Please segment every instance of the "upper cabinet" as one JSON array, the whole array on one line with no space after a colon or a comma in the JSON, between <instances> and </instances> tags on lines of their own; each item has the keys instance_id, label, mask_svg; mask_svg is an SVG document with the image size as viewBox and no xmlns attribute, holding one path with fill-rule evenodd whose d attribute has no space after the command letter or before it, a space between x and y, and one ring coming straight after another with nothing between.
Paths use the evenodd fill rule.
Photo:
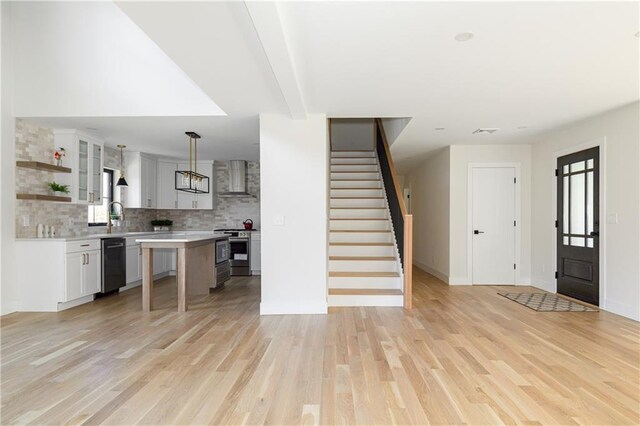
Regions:
<instances>
[{"instance_id":1,"label":"upper cabinet","mask_svg":"<svg viewBox=\"0 0 640 426\"><path fill-rule=\"evenodd\" d=\"M104 160L104 147L102 141L74 130L54 130L55 146L64 148L66 154L63 160L63 165L71 168L72 172L70 177L62 175L56 177L57 182L70 185L71 202L81 204L102 204L103 190L103 183L102 176Z\"/></svg>"},{"instance_id":2,"label":"upper cabinet","mask_svg":"<svg viewBox=\"0 0 640 426\"><path fill-rule=\"evenodd\" d=\"M197 164L197 172L209 177L210 187L208 193L202 193L196 194L175 190L175 172L178 170L189 170L189 163L177 163L170 160L158 160L158 177L157 181L158 193L158 209L165 209L202 210L215 208L216 192L215 185L215 169L213 161L199 161Z\"/></svg>"},{"instance_id":3,"label":"upper cabinet","mask_svg":"<svg viewBox=\"0 0 640 426\"><path fill-rule=\"evenodd\" d=\"M125 161L124 174L128 184L126 191L125 202L125 207L130 208L157 208L157 160L153 157L143 153L137 152L125 152Z\"/></svg>"}]
</instances>

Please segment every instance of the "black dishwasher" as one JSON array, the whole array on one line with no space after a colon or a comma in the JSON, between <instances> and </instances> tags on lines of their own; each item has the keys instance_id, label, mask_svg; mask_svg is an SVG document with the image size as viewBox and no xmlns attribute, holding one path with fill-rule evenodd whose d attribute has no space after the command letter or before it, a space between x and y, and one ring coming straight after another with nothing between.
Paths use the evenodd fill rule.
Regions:
<instances>
[{"instance_id":1,"label":"black dishwasher","mask_svg":"<svg viewBox=\"0 0 640 426\"><path fill-rule=\"evenodd\" d=\"M104 238L102 241L102 285L101 292L103 295L113 292L126 285L126 240L123 238Z\"/></svg>"}]
</instances>

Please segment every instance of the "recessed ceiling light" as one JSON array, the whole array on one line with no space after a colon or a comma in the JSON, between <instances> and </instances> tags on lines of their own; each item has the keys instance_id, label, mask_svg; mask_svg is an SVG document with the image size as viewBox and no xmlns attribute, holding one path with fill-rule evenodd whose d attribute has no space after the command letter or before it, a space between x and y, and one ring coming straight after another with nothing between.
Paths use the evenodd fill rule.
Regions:
<instances>
[{"instance_id":1,"label":"recessed ceiling light","mask_svg":"<svg viewBox=\"0 0 640 426\"><path fill-rule=\"evenodd\" d=\"M251 144L255 146L260 145L260 143L258 142L254 143Z\"/></svg>"},{"instance_id":2,"label":"recessed ceiling light","mask_svg":"<svg viewBox=\"0 0 640 426\"><path fill-rule=\"evenodd\" d=\"M474 134L492 134L499 130L499 128L479 128L473 132L471 133Z\"/></svg>"},{"instance_id":3,"label":"recessed ceiling light","mask_svg":"<svg viewBox=\"0 0 640 426\"><path fill-rule=\"evenodd\" d=\"M442 131L446 129L443 127L436 127L435 130L438 131Z\"/></svg>"},{"instance_id":4,"label":"recessed ceiling light","mask_svg":"<svg viewBox=\"0 0 640 426\"><path fill-rule=\"evenodd\" d=\"M518 126L517 129L526 129L529 127L527 126Z\"/></svg>"},{"instance_id":5,"label":"recessed ceiling light","mask_svg":"<svg viewBox=\"0 0 640 426\"><path fill-rule=\"evenodd\" d=\"M92 127L86 127L87 130L97 131L99 129Z\"/></svg>"},{"instance_id":6,"label":"recessed ceiling light","mask_svg":"<svg viewBox=\"0 0 640 426\"><path fill-rule=\"evenodd\" d=\"M455 37L454 37L456 41L465 42L471 40L474 36L474 34L470 32L465 32L457 34Z\"/></svg>"},{"instance_id":7,"label":"recessed ceiling light","mask_svg":"<svg viewBox=\"0 0 640 426\"><path fill-rule=\"evenodd\" d=\"M639 31L635 33L635 37L638 38L640 38L640 31Z\"/></svg>"}]
</instances>

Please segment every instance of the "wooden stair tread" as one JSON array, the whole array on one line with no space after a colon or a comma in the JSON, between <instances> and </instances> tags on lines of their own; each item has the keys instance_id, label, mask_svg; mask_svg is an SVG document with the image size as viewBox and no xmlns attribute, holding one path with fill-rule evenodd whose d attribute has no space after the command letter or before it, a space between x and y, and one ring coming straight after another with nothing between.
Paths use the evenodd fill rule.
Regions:
<instances>
[{"instance_id":1,"label":"wooden stair tread","mask_svg":"<svg viewBox=\"0 0 640 426\"><path fill-rule=\"evenodd\" d=\"M356 181L361 182L380 182L380 179L331 179L331 182L352 182Z\"/></svg>"},{"instance_id":2,"label":"wooden stair tread","mask_svg":"<svg viewBox=\"0 0 640 426\"><path fill-rule=\"evenodd\" d=\"M398 277L400 276L398 272L369 272L361 271L363 272L351 271L330 271L329 274L330 277L390 277Z\"/></svg>"},{"instance_id":3,"label":"wooden stair tread","mask_svg":"<svg viewBox=\"0 0 640 426\"><path fill-rule=\"evenodd\" d=\"M362 289L340 288L329 288L329 295L379 295L383 296L390 295L403 295L402 291L398 289Z\"/></svg>"},{"instance_id":4,"label":"wooden stair tread","mask_svg":"<svg viewBox=\"0 0 640 426\"><path fill-rule=\"evenodd\" d=\"M389 233L392 231L390 230L348 230L334 229L330 229L330 232L343 233Z\"/></svg>"},{"instance_id":5,"label":"wooden stair tread","mask_svg":"<svg viewBox=\"0 0 640 426\"><path fill-rule=\"evenodd\" d=\"M343 196L341 197L331 197L331 199L384 199L384 197L373 197L355 196Z\"/></svg>"},{"instance_id":6,"label":"wooden stair tread","mask_svg":"<svg viewBox=\"0 0 640 426\"><path fill-rule=\"evenodd\" d=\"M394 261L397 259L392 256L329 256L329 260L348 261Z\"/></svg>"},{"instance_id":7,"label":"wooden stair tread","mask_svg":"<svg viewBox=\"0 0 640 426\"><path fill-rule=\"evenodd\" d=\"M332 242L331 241L330 246L393 246L393 243L368 242Z\"/></svg>"},{"instance_id":8,"label":"wooden stair tread","mask_svg":"<svg viewBox=\"0 0 640 426\"><path fill-rule=\"evenodd\" d=\"M365 163L332 163L329 165L334 166L377 166L377 163L373 163L369 164Z\"/></svg>"},{"instance_id":9,"label":"wooden stair tread","mask_svg":"<svg viewBox=\"0 0 640 426\"><path fill-rule=\"evenodd\" d=\"M389 219L387 218L330 218L330 220L362 220L366 221L373 220L383 220L385 221Z\"/></svg>"},{"instance_id":10,"label":"wooden stair tread","mask_svg":"<svg viewBox=\"0 0 640 426\"><path fill-rule=\"evenodd\" d=\"M354 157L348 156L350 157L338 156L333 156L330 158L335 159L377 159L377 157L365 156Z\"/></svg>"}]
</instances>

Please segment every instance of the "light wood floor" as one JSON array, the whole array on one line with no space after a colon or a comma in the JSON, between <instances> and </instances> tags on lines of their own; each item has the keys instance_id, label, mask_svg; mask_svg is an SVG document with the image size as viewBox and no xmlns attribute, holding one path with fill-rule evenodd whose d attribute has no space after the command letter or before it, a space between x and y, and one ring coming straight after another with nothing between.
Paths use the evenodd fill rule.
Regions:
<instances>
[{"instance_id":1,"label":"light wood floor","mask_svg":"<svg viewBox=\"0 0 640 426\"><path fill-rule=\"evenodd\" d=\"M332 308L329 315L259 317L260 284L257 278L233 279L224 290L196 299L187 313L176 313L175 282L170 278L158 283L156 311L142 314L139 289L56 314L18 313L3 317L1 327L1 423L215 424L445 424L458 423L481 424L515 423L548 424L636 424L640 422L639 401L639 323L606 313L537 313L495 294L506 287L448 287L420 270L414 270L414 310L408 313L399 308Z\"/></svg>"}]
</instances>

